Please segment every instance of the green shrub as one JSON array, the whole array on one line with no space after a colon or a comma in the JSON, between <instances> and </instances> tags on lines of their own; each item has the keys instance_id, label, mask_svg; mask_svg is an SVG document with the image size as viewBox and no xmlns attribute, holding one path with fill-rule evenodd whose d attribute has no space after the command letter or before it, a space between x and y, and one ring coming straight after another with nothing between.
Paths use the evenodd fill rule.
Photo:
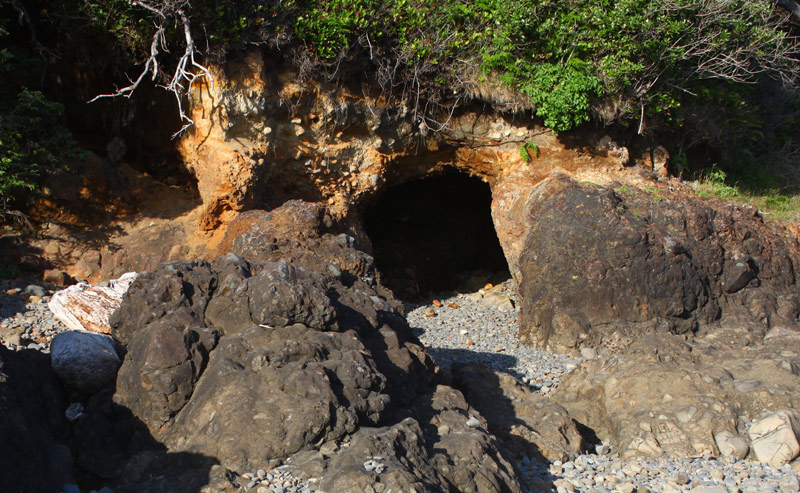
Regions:
<instances>
[{"instance_id":1,"label":"green shrub","mask_svg":"<svg viewBox=\"0 0 800 493\"><path fill-rule=\"evenodd\" d=\"M0 208L5 209L22 197L36 190L41 176L64 166L68 160L80 158L81 153L71 134L61 122L64 106L47 100L41 92L24 89L17 96L15 104L0 114Z\"/></svg>"},{"instance_id":2,"label":"green shrub","mask_svg":"<svg viewBox=\"0 0 800 493\"><path fill-rule=\"evenodd\" d=\"M338 84L348 77L380 87L391 104L404 104L421 123L444 121L454 108L478 94L491 96L480 83L495 80L528 99L535 114L555 132L567 131L593 119L605 124L620 123L655 134L652 140L669 146L676 164L688 174L717 161L739 184L750 170L774 161L785 176L793 176L800 150L800 102L792 85L800 80L800 40L789 16L772 2L743 0L450 0L438 2L419 0L246 0L238 2L203 0L152 0L146 4L162 10L159 15L125 0L65 0L48 5L51 23L67 34L78 21L90 20L91 28L122 45L122 52L138 63L148 58L155 24L166 28L159 61L160 81L170 80L175 63L186 45L178 9L190 16L198 61L255 45L262 46L295 63L302 75L327 76ZM763 160L767 151L786 148L779 160Z\"/></svg>"},{"instance_id":3,"label":"green shrub","mask_svg":"<svg viewBox=\"0 0 800 493\"><path fill-rule=\"evenodd\" d=\"M704 196L713 195L725 199L730 199L739 196L739 190L734 186L726 184L727 174L721 169L715 166L704 172L701 182L702 187L698 192L699 195Z\"/></svg>"},{"instance_id":4,"label":"green shrub","mask_svg":"<svg viewBox=\"0 0 800 493\"><path fill-rule=\"evenodd\" d=\"M538 146L534 143L529 141L522 145L519 150L522 160L526 163L531 162L531 153L534 157L538 157L540 151Z\"/></svg>"}]
</instances>

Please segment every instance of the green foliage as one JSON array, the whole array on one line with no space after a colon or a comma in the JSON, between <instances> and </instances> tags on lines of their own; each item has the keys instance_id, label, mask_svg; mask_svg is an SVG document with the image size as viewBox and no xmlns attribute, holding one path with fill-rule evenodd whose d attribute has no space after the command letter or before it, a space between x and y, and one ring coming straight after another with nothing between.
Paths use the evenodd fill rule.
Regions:
<instances>
[{"instance_id":1,"label":"green foliage","mask_svg":"<svg viewBox=\"0 0 800 493\"><path fill-rule=\"evenodd\" d=\"M21 269L16 265L5 263L0 263L0 278L5 279L16 279L22 275Z\"/></svg>"},{"instance_id":2,"label":"green foliage","mask_svg":"<svg viewBox=\"0 0 800 493\"><path fill-rule=\"evenodd\" d=\"M617 193L622 193L629 194L633 193L629 186L625 185L621 185L613 190Z\"/></svg>"},{"instance_id":3,"label":"green foliage","mask_svg":"<svg viewBox=\"0 0 800 493\"><path fill-rule=\"evenodd\" d=\"M160 83L171 78L170 70L187 45L177 10L188 14L199 61L209 63L201 55L217 57L248 46L260 45L297 64L301 76L327 76L338 83L347 78L380 86L388 100L405 105L421 123L446 120L438 117L479 94L492 102L494 81L527 98L536 115L555 132L568 131L592 119L638 126L655 135L654 140L670 147L674 164L688 174L716 161L737 184L764 179L755 171L769 161L792 177L800 154L800 100L787 82L798 82L800 39L784 12L772 2L741 0L454 0L435 2L419 0L247 0L236 2L205 0L153 0L146 3L161 11L160 15L127 0L63 0L47 5L59 33L68 35L78 19L119 44L136 64L148 58L156 24L166 28L159 59ZM535 154L527 144L519 149L522 159L529 162ZM787 149L781 156L771 155L771 149ZM689 166L701 152L702 164ZM0 63L9 54L0 50Z\"/></svg>"},{"instance_id":4,"label":"green foliage","mask_svg":"<svg viewBox=\"0 0 800 493\"><path fill-rule=\"evenodd\" d=\"M350 41L356 34L369 29L376 29L376 22L381 17L375 14L382 2L371 0L326 0L328 1L307 3L299 1L290 1L287 6L291 7L296 5L302 7L301 14L297 16L294 22L295 34L302 39L307 40L316 51L319 56L324 59L332 59L342 51L349 48ZM376 37L383 33L378 32Z\"/></svg>"},{"instance_id":5,"label":"green foliage","mask_svg":"<svg viewBox=\"0 0 800 493\"><path fill-rule=\"evenodd\" d=\"M587 121L598 101L609 100L617 101L617 113L600 115L607 119L635 119L642 104L648 116L679 125L677 113L695 88L692 81L714 79L736 82L753 81L755 72L786 75L797 68L786 66L773 54L784 53L791 43L767 2L724 0L713 4L700 0L678 0L667 3L647 0L493 0L430 2L419 0L328 0L321 2L293 0L284 5L295 13L288 21L297 36L325 61L338 58L354 48L369 49L371 59L378 46L392 50L410 65L428 64L440 67L442 74L462 68L456 61L478 59L485 74L495 73L503 83L528 96L546 125L557 131L567 130Z\"/></svg>"},{"instance_id":6,"label":"green foliage","mask_svg":"<svg viewBox=\"0 0 800 493\"><path fill-rule=\"evenodd\" d=\"M525 163L531 162L531 154L533 154L533 157L538 157L540 152L538 145L533 142L529 141L520 146L519 152L522 159Z\"/></svg>"},{"instance_id":7,"label":"green foliage","mask_svg":"<svg viewBox=\"0 0 800 493\"><path fill-rule=\"evenodd\" d=\"M706 170L700 183L700 187L697 193L702 196L708 196L713 195L725 199L730 199L739 196L739 191L736 187L726 183L727 175L722 169L715 166Z\"/></svg>"},{"instance_id":8,"label":"green foliage","mask_svg":"<svg viewBox=\"0 0 800 493\"><path fill-rule=\"evenodd\" d=\"M81 153L70 133L61 123L63 108L60 104L48 101L41 92L23 89L18 95L15 103L5 111L0 112L0 208L5 209L7 205L23 195L36 190L40 176L63 166L67 160L80 157Z\"/></svg>"},{"instance_id":9,"label":"green foliage","mask_svg":"<svg viewBox=\"0 0 800 493\"><path fill-rule=\"evenodd\" d=\"M191 16L197 46L207 45L211 52L257 44L281 47L293 43L295 61L309 55L323 67L331 66L335 74L348 71L347 62L356 62L351 69L368 74L387 91L400 94L419 108L422 99L459 98L480 75L475 67L529 98L537 116L555 131L566 131L588 121L593 115L607 121L638 122L643 108L649 125L681 129L697 106L737 105L734 100L747 92L746 84L765 76L794 81L800 71L794 61L800 44L791 34L785 17L774 15L772 2L741 0L655 0L449 0L437 2L418 0L276 0L229 2L206 0L154 0L147 4L173 13L180 8ZM59 4L79 5L97 29L104 29L141 56L148 55L155 17L153 13L126 0L65 0ZM174 20L169 45L184 43L179 22ZM752 130L746 121L736 118L731 125ZM748 113L740 106L738 116Z\"/></svg>"},{"instance_id":10,"label":"green foliage","mask_svg":"<svg viewBox=\"0 0 800 493\"><path fill-rule=\"evenodd\" d=\"M588 65L575 59L571 59L567 65L545 63L534 68L532 79L524 79L517 82L519 89L530 97L537 109L537 115L543 119L545 124L556 132L570 129L589 120L589 115L592 99L603 95L603 90L599 78L589 72Z\"/></svg>"}]
</instances>

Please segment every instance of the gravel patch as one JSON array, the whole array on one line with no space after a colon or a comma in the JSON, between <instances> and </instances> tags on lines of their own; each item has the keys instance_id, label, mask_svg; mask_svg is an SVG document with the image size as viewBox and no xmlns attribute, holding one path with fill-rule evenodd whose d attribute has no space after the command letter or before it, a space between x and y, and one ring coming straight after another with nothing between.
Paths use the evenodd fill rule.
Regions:
<instances>
[{"instance_id":1,"label":"gravel patch","mask_svg":"<svg viewBox=\"0 0 800 493\"><path fill-rule=\"evenodd\" d=\"M244 473L232 482L239 486L240 491L259 493L311 493L313 481L303 481L293 477L291 473L281 466L271 470L262 469L249 473Z\"/></svg>"},{"instance_id":2,"label":"gravel patch","mask_svg":"<svg viewBox=\"0 0 800 493\"><path fill-rule=\"evenodd\" d=\"M556 461L551 464L519 463L517 470L521 471L529 492L541 491L530 485L550 483L557 492L592 492L601 493L624 492L659 492L736 493L797 492L800 487L798 472L788 465L777 468L751 461L737 461L731 458L718 459L710 457L692 459L684 458L661 458L650 460L633 459L621 460L612 456L590 455L580 455L571 461L565 462Z\"/></svg>"},{"instance_id":3,"label":"gravel patch","mask_svg":"<svg viewBox=\"0 0 800 493\"><path fill-rule=\"evenodd\" d=\"M55 318L47 305L50 300L54 290L44 288L38 285L15 281L5 281L0 281L0 340L8 348L14 350L29 349L49 353L50 344L53 338L59 333L68 330L66 326Z\"/></svg>"},{"instance_id":4,"label":"gravel patch","mask_svg":"<svg viewBox=\"0 0 800 493\"><path fill-rule=\"evenodd\" d=\"M497 371L508 373L537 392L547 393L556 388L561 377L579 364L582 359L552 353L520 344L517 338L519 312L512 281L509 280L499 285L473 293L452 295L436 299L442 306L436 306L433 299L422 305L406 304L408 322L438 366L446 369L454 363L480 363Z\"/></svg>"}]
</instances>

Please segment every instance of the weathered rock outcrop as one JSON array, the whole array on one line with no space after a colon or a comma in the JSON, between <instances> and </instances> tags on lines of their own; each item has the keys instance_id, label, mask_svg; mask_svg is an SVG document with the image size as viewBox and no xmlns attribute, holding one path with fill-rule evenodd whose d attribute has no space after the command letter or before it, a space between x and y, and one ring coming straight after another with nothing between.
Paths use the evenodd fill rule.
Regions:
<instances>
[{"instance_id":1,"label":"weathered rock outcrop","mask_svg":"<svg viewBox=\"0 0 800 493\"><path fill-rule=\"evenodd\" d=\"M164 264L157 271L142 273L129 289L119 310L111 317L112 333L127 345L127 353L118 376L114 403L129 410L170 453L189 452L216 459L225 467L239 471L256 470L271 461L305 456L325 443L349 441L350 448L313 469L333 491L365 491L366 485L382 483L428 491L519 491L512 466L496 451L495 438L484 429L466 425L470 416L477 416L458 391L446 386L432 392L433 366L402 317L402 307L363 273L374 272L371 259L329 233L308 235L336 246L313 253L298 242L267 242L278 248L261 251L263 234L279 235L264 222L256 222L232 242L251 258L228 254L212 262L188 261ZM364 468L362 452L387 457L386 471L379 475ZM342 256L359 259L362 266L349 271L338 261ZM302 204L288 204L306 211L314 209ZM268 261L273 256L295 260Z\"/></svg>"},{"instance_id":2,"label":"weathered rock outcrop","mask_svg":"<svg viewBox=\"0 0 800 493\"><path fill-rule=\"evenodd\" d=\"M524 221L531 226L520 259L519 290L523 301L519 336L523 342L562 351L582 346L625 343L647 332L689 333L713 324L744 327L762 336L770 327L798 331L800 308L796 274L800 262L796 239L785 238L762 222L752 207L712 206L678 194L666 196L627 187L616 188L580 184L564 175L555 175L531 189Z\"/></svg>"},{"instance_id":3,"label":"weathered rock outcrop","mask_svg":"<svg viewBox=\"0 0 800 493\"><path fill-rule=\"evenodd\" d=\"M498 443L486 431L486 423L480 418L478 427L467 424L470 417L479 416L467 403L461 393L446 385L438 385L431 391L422 395L402 415L412 415L391 426L358 430L352 437L349 448L329 460L320 487L325 491L346 492L379 491L377 484L385 491L443 492L447 491L470 492L521 492L511 465L498 450ZM364 462L369 457L378 457L377 463L386 469L379 474L365 469Z\"/></svg>"},{"instance_id":4,"label":"weathered rock outcrop","mask_svg":"<svg viewBox=\"0 0 800 493\"><path fill-rule=\"evenodd\" d=\"M628 347L609 357L585 362L562 381L552 398L567 409L572 417L594 430L598 435L612 439L612 449L624 456L655 456L664 455L688 457L734 453L749 441L742 427L768 413L800 406L800 380L792 370L800 357L800 340L795 336L769 338L764 344L755 343L753 336L734 331L719 331L689 343L672 334L645 335Z\"/></svg>"}]
</instances>

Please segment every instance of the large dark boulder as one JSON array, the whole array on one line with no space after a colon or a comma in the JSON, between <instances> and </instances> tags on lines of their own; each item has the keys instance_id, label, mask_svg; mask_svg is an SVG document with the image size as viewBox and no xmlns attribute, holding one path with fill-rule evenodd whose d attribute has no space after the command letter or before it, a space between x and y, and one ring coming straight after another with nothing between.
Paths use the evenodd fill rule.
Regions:
<instances>
[{"instance_id":1,"label":"large dark boulder","mask_svg":"<svg viewBox=\"0 0 800 493\"><path fill-rule=\"evenodd\" d=\"M66 407L63 392L47 356L36 351L10 351L0 344L0 445L0 491L6 492L59 491L64 483L75 483L72 474L72 458L68 445L68 427L64 412Z\"/></svg>"},{"instance_id":2,"label":"large dark boulder","mask_svg":"<svg viewBox=\"0 0 800 493\"><path fill-rule=\"evenodd\" d=\"M417 343L394 301L384 297L361 278L342 283L341 273L318 274L288 262L251 262L231 253L212 262L176 262L162 265L157 271L140 275L141 283L127 293L120 308L113 317L115 333L127 339L127 353L119 374L114 402L129 409L171 451L189 450L220 459L227 466L241 471L262 467L267 459L284 458L300 450L354 433L360 427L378 425L391 410L402 406L428 387L432 377L430 359Z\"/></svg>"},{"instance_id":3,"label":"large dark boulder","mask_svg":"<svg viewBox=\"0 0 800 493\"><path fill-rule=\"evenodd\" d=\"M377 275L373 259L362 250L368 241L358 228L335 226L322 203L291 200L270 211L253 210L242 213L228 225L223 239L217 251L218 255L234 253L252 261L275 261L284 260L318 273L343 274L346 281L358 277L375 279Z\"/></svg>"},{"instance_id":4,"label":"large dark boulder","mask_svg":"<svg viewBox=\"0 0 800 493\"><path fill-rule=\"evenodd\" d=\"M170 454L189 452L217 460L225 468L241 473L286 461L296 463L308 458L309 475L318 477L327 491L367 491L378 484L421 491L519 491L515 473L477 411L469 406L460 392L445 385L434 386L433 364L405 321L402 305L376 282L371 256L353 249L353 241L346 236L314 235L311 240L266 242L278 248L263 250L263 237L244 233L235 240L246 257L231 253L210 262L172 262L139 277L135 289L129 290L113 319L113 330L127 342L127 352L118 378L114 404L129 411ZM385 472L368 471L363 464L365 453L386 457ZM350 443L338 454L324 457L319 448L336 443ZM469 425L470 418L481 420L482 426Z\"/></svg>"},{"instance_id":5,"label":"large dark boulder","mask_svg":"<svg viewBox=\"0 0 800 493\"><path fill-rule=\"evenodd\" d=\"M270 329L254 326L235 335L222 337L219 348L212 352L207 371L197 385L191 398L167 433L178 438L167 441L174 447L202 451L207 454L222 459L227 466L237 470L253 470L263 466L267 459L282 458L309 446L341 438L362 426L375 425L381 420L390 403L390 397L385 391L385 379L377 370L366 349L353 333L320 332L298 324L292 326Z\"/></svg>"},{"instance_id":6,"label":"large dark boulder","mask_svg":"<svg viewBox=\"0 0 800 493\"><path fill-rule=\"evenodd\" d=\"M116 403L129 409L152 430L157 430L171 419L188 401L192 393L194 386L207 365L210 351L217 345L218 333L212 329L202 327L188 328L177 327L166 320L149 324L140 330L133 339L128 348L131 357L127 358L117 378Z\"/></svg>"},{"instance_id":7,"label":"large dark boulder","mask_svg":"<svg viewBox=\"0 0 800 493\"><path fill-rule=\"evenodd\" d=\"M285 261L281 261L275 264L258 265L259 273L250 278L250 270L240 271L243 275L229 274L221 279L219 289L209 304L206 313L206 320L211 326L223 328L227 334L238 331L252 324L274 327L300 323L323 330L334 326L336 315L324 285L305 270L299 269ZM223 267L226 263L242 263L243 266L248 264L237 256L231 254L217 262Z\"/></svg>"},{"instance_id":8,"label":"large dark boulder","mask_svg":"<svg viewBox=\"0 0 800 493\"><path fill-rule=\"evenodd\" d=\"M121 307L112 318L112 330L128 347L117 381L114 405L129 412L169 454L191 453L217 461L226 469L241 473L284 462L308 465L297 474L318 477L326 491L366 491L387 487L439 492L520 491L511 463L503 455L479 413L468 405L459 391L436 381L432 361L406 323L402 304L378 283L373 258L356 248L355 238L329 229L323 207L293 200L275 211L244 213L230 225L223 246L226 254L212 261L173 262L141 275L125 296ZM385 471L366 470L364 454L385 457ZM337 455L324 455L319 449L347 442ZM129 450L134 459L151 453Z\"/></svg>"},{"instance_id":9,"label":"large dark boulder","mask_svg":"<svg viewBox=\"0 0 800 493\"><path fill-rule=\"evenodd\" d=\"M797 331L800 311L796 269L800 262L796 243L784 238L748 208L728 205L711 205L685 195L676 194L665 197L631 187L613 188L580 184L564 175L556 175L540 183L531 192L527 208L531 225L520 260L519 289L522 300L520 339L525 343L564 351L583 346L624 344L643 333L655 332L692 333L713 325L741 326L762 334L774 326Z\"/></svg>"}]
</instances>

